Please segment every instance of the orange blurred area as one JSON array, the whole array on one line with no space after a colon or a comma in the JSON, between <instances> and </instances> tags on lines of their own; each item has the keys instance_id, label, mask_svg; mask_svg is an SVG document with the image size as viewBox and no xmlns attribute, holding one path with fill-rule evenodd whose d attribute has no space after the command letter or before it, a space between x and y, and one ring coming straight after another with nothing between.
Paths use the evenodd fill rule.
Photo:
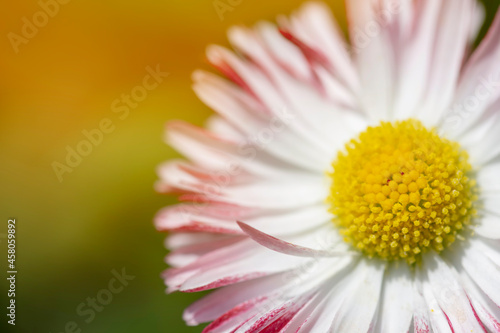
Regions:
<instances>
[{"instance_id":1,"label":"orange blurred area","mask_svg":"<svg viewBox=\"0 0 500 333\"><path fill-rule=\"evenodd\" d=\"M2 34L8 38L1 38L0 70L2 74L0 81L2 143L9 141L16 143L2 146L2 152L11 158L31 164L33 157L43 164L50 164L50 160L64 155L64 146L77 139L81 129L93 126L101 118L110 114L111 102L122 94L128 92L144 78L146 66L158 66L171 75L159 88L152 92L134 113L147 114L160 122L179 117L193 117L199 121L207 114L207 110L196 100L190 89L190 73L199 66L207 67L204 58L205 47L211 43L227 44L225 37L225 30L232 24L251 24L261 19L273 19L277 13L287 13L300 5L301 1L255 2L243 1L238 5L216 10L215 5L218 1L159 1L127 2L70 1L65 5L53 0L3 4L1 27ZM44 6L52 9L54 16L47 19L45 25L38 27L33 23L40 20L38 13ZM23 17L31 22L36 30L32 38L23 38L23 31L33 31L24 27ZM337 3L340 18L344 16L342 2ZM8 37L11 32L22 38Z\"/></svg>"}]
</instances>

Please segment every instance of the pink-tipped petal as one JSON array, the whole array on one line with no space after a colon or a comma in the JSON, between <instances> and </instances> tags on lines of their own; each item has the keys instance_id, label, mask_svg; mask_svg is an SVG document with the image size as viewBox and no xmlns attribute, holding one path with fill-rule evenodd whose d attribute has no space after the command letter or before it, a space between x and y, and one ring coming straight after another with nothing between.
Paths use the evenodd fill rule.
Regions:
<instances>
[{"instance_id":1,"label":"pink-tipped petal","mask_svg":"<svg viewBox=\"0 0 500 333\"><path fill-rule=\"evenodd\" d=\"M451 329L459 329L465 332L483 332L484 330L481 324L477 319L458 276L457 272L438 256L434 254L430 254L425 257L423 263L423 269L426 273L428 278L428 283L425 284L430 288L428 292L433 294L435 301L427 304L431 307L431 312L439 308L445 315Z\"/></svg>"},{"instance_id":2,"label":"pink-tipped petal","mask_svg":"<svg viewBox=\"0 0 500 333\"><path fill-rule=\"evenodd\" d=\"M284 241L264 233L242 222L238 222L238 224L243 231L259 244L277 252L300 257L330 257L348 255L356 255L348 252L343 252L324 250L317 250L301 246Z\"/></svg>"},{"instance_id":3,"label":"pink-tipped petal","mask_svg":"<svg viewBox=\"0 0 500 333\"><path fill-rule=\"evenodd\" d=\"M457 89L456 96L449 110L449 114L445 115L442 125L451 137L459 139L480 122L487 120L491 111L495 112L499 108L493 108L496 110L490 110L490 107L500 99L500 46L498 42L500 38L500 11L499 11L487 34L466 64L460 79Z\"/></svg>"}]
</instances>

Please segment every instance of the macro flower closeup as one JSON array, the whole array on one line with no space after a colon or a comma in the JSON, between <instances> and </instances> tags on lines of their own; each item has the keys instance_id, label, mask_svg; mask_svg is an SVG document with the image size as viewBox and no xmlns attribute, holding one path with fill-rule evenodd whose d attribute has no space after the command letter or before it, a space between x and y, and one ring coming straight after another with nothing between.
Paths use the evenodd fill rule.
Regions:
<instances>
[{"instance_id":1,"label":"macro flower closeup","mask_svg":"<svg viewBox=\"0 0 500 333\"><path fill-rule=\"evenodd\" d=\"M252 28L232 27L227 34L234 51L218 46L208 46L207 59L222 75L197 70L193 75L196 96L216 112L203 129L181 121L168 123L165 140L188 160L168 161L158 168L157 191L179 195L181 203L162 209L155 218L156 229L169 233L166 244L171 251L165 259L170 266L163 275L168 292L193 292L216 289L184 310L184 319L188 325L208 324L202 332L354 333L359 332L500 332L500 13L476 48L475 42L485 14L480 5L474 0L346 0L350 38L346 38L324 3L308 3L288 17L278 16L277 25L262 21Z\"/></svg>"}]
</instances>

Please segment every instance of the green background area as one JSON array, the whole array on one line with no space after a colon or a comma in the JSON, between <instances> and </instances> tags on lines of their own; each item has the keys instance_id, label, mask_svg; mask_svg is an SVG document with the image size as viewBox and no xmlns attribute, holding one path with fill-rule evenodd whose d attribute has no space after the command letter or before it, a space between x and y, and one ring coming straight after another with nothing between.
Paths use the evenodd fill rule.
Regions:
<instances>
[{"instance_id":1,"label":"green background area","mask_svg":"<svg viewBox=\"0 0 500 333\"><path fill-rule=\"evenodd\" d=\"M0 131L0 234L6 234L8 218L17 220L17 326L7 327L2 309L1 332L64 332L66 323L73 321L85 332L201 332L201 327L186 327L181 317L183 309L202 295L176 293L166 296L160 274L166 268L163 259L167 252L163 246L164 234L157 233L152 224L153 215L162 207L175 202L175 198L156 194L153 189L157 164L179 155L162 142L164 126L168 120L180 118L201 126L211 113L192 93L190 75L197 68L208 68L204 56L204 48L211 43L227 45L225 32L233 24L250 25L261 19L273 20L280 13L288 14L303 2L294 0L280 1L245 0L219 18L212 0L189 1L173 0L117 1L75 0L66 4L15 53L7 37L10 32L21 34L24 17L30 18L41 9L38 1L4 1L0 6ZM147 65L154 68L157 64L170 75L122 120L110 107L113 101L143 82ZM53 162L65 163L68 146L74 149L85 137L82 131L95 129L104 118L110 119L114 127L70 173L64 173L60 182L53 169ZM109 286L113 269L118 270L136 277L120 292L88 323L76 311L80 304ZM0 235L0 263L1 309L7 306L5 273L6 269L6 239ZM330 0L330 5L344 30L346 26L344 3ZM488 23L492 19L499 1L486 1Z\"/></svg>"}]
</instances>

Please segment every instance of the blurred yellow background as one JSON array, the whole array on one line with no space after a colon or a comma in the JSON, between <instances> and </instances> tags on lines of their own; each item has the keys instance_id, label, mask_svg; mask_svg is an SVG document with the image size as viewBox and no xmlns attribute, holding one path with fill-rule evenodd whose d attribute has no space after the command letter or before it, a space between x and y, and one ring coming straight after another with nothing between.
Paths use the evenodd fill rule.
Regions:
<instances>
[{"instance_id":1,"label":"blurred yellow background","mask_svg":"<svg viewBox=\"0 0 500 333\"><path fill-rule=\"evenodd\" d=\"M24 0L16 2L3 1L0 7L0 207L1 277L6 269L6 242L4 237L8 218L16 218L18 247L17 324L13 332L64 332L68 322L74 321L83 332L200 332L200 328L187 328L181 320L182 309L202 295L166 294L159 273L165 269L163 241L164 235L155 231L151 222L155 212L176 199L158 195L153 190L156 166L162 161L178 155L162 141L164 125L168 120L179 118L201 125L211 112L192 93L190 75L197 68L209 68L204 57L205 46L212 43L227 45L225 32L233 24L250 25L261 19L272 20L280 13L288 14L304 1L241 0L202 0L86 1ZM78 306L107 286L113 275L112 270L121 271L136 277L88 322L76 312ZM139 89L149 71L156 69L170 73L149 90ZM68 148L88 152L80 161L73 160L75 167L54 171L54 165L66 164ZM128 107L129 114L125 116L121 98L134 90L135 94L146 94L141 102ZM344 3L336 0L328 2L342 27L346 27ZM113 130L100 136L93 130L102 126L103 118ZM81 144L89 132L94 134L95 144L90 147ZM499 2L491 0L487 3L489 20ZM38 14L43 6L51 6L52 17ZM5 280L2 276L2 304L6 304ZM28 19L32 24L35 18L41 27L23 27ZM213 6L230 6L222 15ZM2 333L7 324L2 319Z\"/></svg>"}]
</instances>

